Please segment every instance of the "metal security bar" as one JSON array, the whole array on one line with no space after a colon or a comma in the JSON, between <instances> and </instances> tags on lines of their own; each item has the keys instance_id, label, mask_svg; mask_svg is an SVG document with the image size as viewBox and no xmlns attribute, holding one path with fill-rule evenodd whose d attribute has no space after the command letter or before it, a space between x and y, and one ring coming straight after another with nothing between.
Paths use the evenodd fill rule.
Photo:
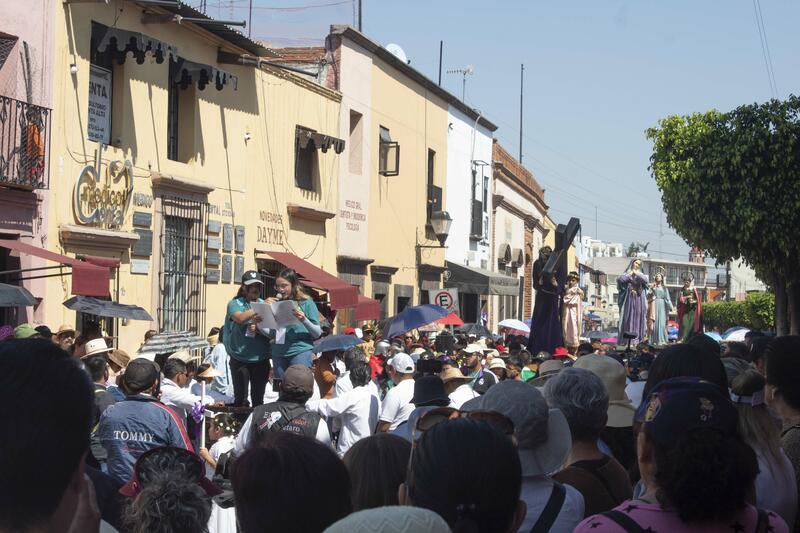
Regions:
<instances>
[{"instance_id":1,"label":"metal security bar","mask_svg":"<svg viewBox=\"0 0 800 533\"><path fill-rule=\"evenodd\" d=\"M203 256L204 244L203 233L206 223L207 203L181 198L165 196L161 198L162 210L160 240L161 255L159 277L160 301L158 316L161 331L191 331L200 336L205 336L206 295L203 274Z\"/></svg>"},{"instance_id":2,"label":"metal security bar","mask_svg":"<svg viewBox=\"0 0 800 533\"><path fill-rule=\"evenodd\" d=\"M28 189L46 189L49 185L48 175L50 139L50 122L51 114L49 109L0 95L0 186L4 186Z\"/></svg>"}]
</instances>

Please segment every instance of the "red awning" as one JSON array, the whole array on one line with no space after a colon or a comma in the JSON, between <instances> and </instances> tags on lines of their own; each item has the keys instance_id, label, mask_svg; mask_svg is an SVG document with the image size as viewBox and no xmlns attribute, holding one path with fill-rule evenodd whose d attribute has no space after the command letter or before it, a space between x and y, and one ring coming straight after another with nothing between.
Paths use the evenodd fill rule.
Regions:
<instances>
[{"instance_id":1,"label":"red awning","mask_svg":"<svg viewBox=\"0 0 800 533\"><path fill-rule=\"evenodd\" d=\"M110 273L107 267L98 266L35 246L15 240L0 240L0 246L21 253L38 257L67 266L72 267L72 273L71 294L76 295L104 297L110 295L109 286Z\"/></svg>"},{"instance_id":2,"label":"red awning","mask_svg":"<svg viewBox=\"0 0 800 533\"><path fill-rule=\"evenodd\" d=\"M280 263L296 271L309 286L326 290L329 294L330 306L334 310L357 307L359 294L356 287L317 267L291 253L282 252L264 251L263 253L267 254Z\"/></svg>"},{"instance_id":3,"label":"red awning","mask_svg":"<svg viewBox=\"0 0 800 533\"><path fill-rule=\"evenodd\" d=\"M372 320L376 320L380 318L381 313L380 302L374 299L366 297L362 295L358 295L358 302L356 306L354 319L357 321Z\"/></svg>"},{"instance_id":4,"label":"red awning","mask_svg":"<svg viewBox=\"0 0 800 533\"><path fill-rule=\"evenodd\" d=\"M115 258L111 258L85 255L87 256L82 256L82 260L93 265L109 268L119 268L121 264L120 260Z\"/></svg>"}]
</instances>

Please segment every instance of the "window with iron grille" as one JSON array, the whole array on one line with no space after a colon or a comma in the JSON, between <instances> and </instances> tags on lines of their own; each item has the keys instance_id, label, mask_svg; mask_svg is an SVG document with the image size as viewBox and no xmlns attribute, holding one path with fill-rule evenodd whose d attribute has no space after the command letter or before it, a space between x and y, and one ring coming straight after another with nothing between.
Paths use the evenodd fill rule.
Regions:
<instances>
[{"instance_id":1,"label":"window with iron grille","mask_svg":"<svg viewBox=\"0 0 800 533\"><path fill-rule=\"evenodd\" d=\"M309 129L298 126L296 127L295 144L295 185L299 188L310 191L315 190L316 175L318 174L318 153L314 140L309 138L313 131Z\"/></svg>"},{"instance_id":2,"label":"window with iron grille","mask_svg":"<svg viewBox=\"0 0 800 533\"><path fill-rule=\"evenodd\" d=\"M203 275L203 253L204 245L203 232L208 204L199 201L172 197L162 197L161 201L162 209L160 241L161 248L159 282L160 293L159 322L161 331L191 331L201 336L205 330L205 295Z\"/></svg>"},{"instance_id":3,"label":"window with iron grille","mask_svg":"<svg viewBox=\"0 0 800 533\"><path fill-rule=\"evenodd\" d=\"M385 176L399 176L399 165L400 147L398 142L392 140L390 130L380 125L379 130L379 174Z\"/></svg>"}]
</instances>

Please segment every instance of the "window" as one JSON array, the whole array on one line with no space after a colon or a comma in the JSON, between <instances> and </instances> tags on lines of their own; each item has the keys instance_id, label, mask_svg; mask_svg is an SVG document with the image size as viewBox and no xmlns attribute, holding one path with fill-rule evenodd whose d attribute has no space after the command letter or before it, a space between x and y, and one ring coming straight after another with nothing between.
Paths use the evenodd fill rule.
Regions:
<instances>
[{"instance_id":1,"label":"window","mask_svg":"<svg viewBox=\"0 0 800 533\"><path fill-rule=\"evenodd\" d=\"M619 294L614 292L612 301L614 305L617 305L619 300Z\"/></svg>"},{"instance_id":2,"label":"window","mask_svg":"<svg viewBox=\"0 0 800 533\"><path fill-rule=\"evenodd\" d=\"M432 213L443 209L442 194L442 188L434 185L435 161L435 156L436 154L434 150L428 149L427 168L427 200L426 223L430 224Z\"/></svg>"},{"instance_id":3,"label":"window","mask_svg":"<svg viewBox=\"0 0 800 533\"><path fill-rule=\"evenodd\" d=\"M397 299L395 314L402 312L410 303L411 299L410 297L399 296Z\"/></svg>"},{"instance_id":4,"label":"window","mask_svg":"<svg viewBox=\"0 0 800 533\"><path fill-rule=\"evenodd\" d=\"M362 175L363 127L362 114L350 109L349 140L348 144L349 150L348 168L351 174Z\"/></svg>"},{"instance_id":5,"label":"window","mask_svg":"<svg viewBox=\"0 0 800 533\"><path fill-rule=\"evenodd\" d=\"M197 104L196 99L196 84L187 82L190 78L184 75L177 62L170 60L170 76L167 91L168 100L167 113L167 156L170 160L188 163L196 157L194 141L195 135L195 109Z\"/></svg>"},{"instance_id":6,"label":"window","mask_svg":"<svg viewBox=\"0 0 800 533\"><path fill-rule=\"evenodd\" d=\"M388 299L386 294L378 293L374 293L373 298L380 303L380 319L384 319L388 317Z\"/></svg>"},{"instance_id":7,"label":"window","mask_svg":"<svg viewBox=\"0 0 800 533\"><path fill-rule=\"evenodd\" d=\"M400 147L398 142L392 141L390 131L386 128L380 125L379 134L379 174L386 176L395 176L399 175L399 161Z\"/></svg>"},{"instance_id":8,"label":"window","mask_svg":"<svg viewBox=\"0 0 800 533\"><path fill-rule=\"evenodd\" d=\"M318 156L316 146L312 136L314 131L303 127L297 126L296 131L295 154L295 185L299 188L311 191L315 190L315 185L318 175Z\"/></svg>"},{"instance_id":9,"label":"window","mask_svg":"<svg viewBox=\"0 0 800 533\"><path fill-rule=\"evenodd\" d=\"M161 305L158 312L161 331L192 331L196 334L202 334L205 329L205 300L202 257L204 244L203 233L207 204L192 200L162 196L161 250L159 283L161 296Z\"/></svg>"},{"instance_id":10,"label":"window","mask_svg":"<svg viewBox=\"0 0 800 533\"><path fill-rule=\"evenodd\" d=\"M179 89L177 83L170 80L168 87L168 103L167 140L168 144L167 151L167 155L168 159L178 161L178 144L179 100Z\"/></svg>"},{"instance_id":11,"label":"window","mask_svg":"<svg viewBox=\"0 0 800 533\"><path fill-rule=\"evenodd\" d=\"M488 179L485 175L483 178L483 192L482 196L483 210L484 214L488 212Z\"/></svg>"},{"instance_id":12,"label":"window","mask_svg":"<svg viewBox=\"0 0 800 533\"><path fill-rule=\"evenodd\" d=\"M470 237L474 240L482 240L484 236L483 232L484 220L482 202L473 198L472 203L471 224Z\"/></svg>"}]
</instances>

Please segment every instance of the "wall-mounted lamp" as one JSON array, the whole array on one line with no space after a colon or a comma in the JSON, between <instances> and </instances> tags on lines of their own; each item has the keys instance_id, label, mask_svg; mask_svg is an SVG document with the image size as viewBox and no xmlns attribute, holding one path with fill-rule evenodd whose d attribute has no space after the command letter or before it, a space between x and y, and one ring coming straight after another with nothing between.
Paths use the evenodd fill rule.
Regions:
<instances>
[{"instance_id":1,"label":"wall-mounted lamp","mask_svg":"<svg viewBox=\"0 0 800 533\"><path fill-rule=\"evenodd\" d=\"M76 75L78 72L78 68L76 64L70 64L70 72L72 75Z\"/></svg>"}]
</instances>

